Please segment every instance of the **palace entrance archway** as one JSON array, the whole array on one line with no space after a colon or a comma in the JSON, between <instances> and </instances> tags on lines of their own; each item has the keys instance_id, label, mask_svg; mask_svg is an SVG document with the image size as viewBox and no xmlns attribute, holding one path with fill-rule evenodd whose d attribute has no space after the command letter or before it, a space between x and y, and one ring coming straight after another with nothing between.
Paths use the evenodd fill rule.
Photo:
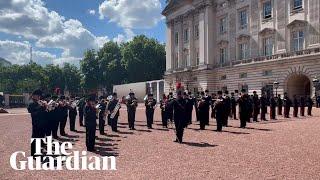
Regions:
<instances>
[{"instance_id":1,"label":"palace entrance archway","mask_svg":"<svg viewBox=\"0 0 320 180\"><path fill-rule=\"evenodd\" d=\"M290 76L287 81L287 90L288 96L292 99L295 94L299 99L302 95L303 97L311 95L311 90L312 90L311 86L311 82L309 78L305 75L301 74L294 74Z\"/></svg>"}]
</instances>

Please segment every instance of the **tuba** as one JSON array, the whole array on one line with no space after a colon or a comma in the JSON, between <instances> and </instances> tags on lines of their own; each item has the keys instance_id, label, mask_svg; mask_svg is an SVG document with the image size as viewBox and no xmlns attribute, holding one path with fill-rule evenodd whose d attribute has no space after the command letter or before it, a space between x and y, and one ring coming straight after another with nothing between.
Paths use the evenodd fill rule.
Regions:
<instances>
[{"instance_id":1,"label":"tuba","mask_svg":"<svg viewBox=\"0 0 320 180\"><path fill-rule=\"evenodd\" d=\"M120 102L118 102L115 107L113 111L110 116L111 119L113 119L116 115L121 107L121 106Z\"/></svg>"}]
</instances>

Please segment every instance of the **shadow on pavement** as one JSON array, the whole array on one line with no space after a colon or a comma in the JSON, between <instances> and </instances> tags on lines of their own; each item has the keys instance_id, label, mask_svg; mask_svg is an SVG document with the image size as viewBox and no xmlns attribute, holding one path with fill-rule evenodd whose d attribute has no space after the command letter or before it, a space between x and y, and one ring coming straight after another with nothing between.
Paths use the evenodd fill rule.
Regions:
<instances>
[{"instance_id":1,"label":"shadow on pavement","mask_svg":"<svg viewBox=\"0 0 320 180\"><path fill-rule=\"evenodd\" d=\"M189 145L187 146L201 147L215 147L219 145L212 145L208 143L204 143L190 142L184 142L181 144Z\"/></svg>"}]
</instances>

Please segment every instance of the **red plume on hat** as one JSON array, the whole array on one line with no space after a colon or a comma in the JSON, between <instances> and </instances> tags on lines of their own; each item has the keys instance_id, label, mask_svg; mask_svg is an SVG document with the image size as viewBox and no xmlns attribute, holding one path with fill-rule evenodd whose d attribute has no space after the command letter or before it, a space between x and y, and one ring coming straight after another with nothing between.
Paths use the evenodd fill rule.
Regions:
<instances>
[{"instance_id":1,"label":"red plume on hat","mask_svg":"<svg viewBox=\"0 0 320 180\"><path fill-rule=\"evenodd\" d=\"M181 86L181 82L177 82L176 85L176 89L180 89L182 85Z\"/></svg>"}]
</instances>

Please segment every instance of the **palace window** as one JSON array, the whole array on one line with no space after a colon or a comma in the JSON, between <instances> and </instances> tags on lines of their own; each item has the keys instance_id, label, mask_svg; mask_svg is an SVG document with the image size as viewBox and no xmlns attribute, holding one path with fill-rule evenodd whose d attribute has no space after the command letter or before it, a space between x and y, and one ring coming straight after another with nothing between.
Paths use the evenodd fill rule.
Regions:
<instances>
[{"instance_id":1,"label":"palace window","mask_svg":"<svg viewBox=\"0 0 320 180\"><path fill-rule=\"evenodd\" d=\"M298 32L293 32L292 36L293 40L293 50L295 51L299 51L304 49L304 32L302 31L296 31Z\"/></svg>"},{"instance_id":2,"label":"palace window","mask_svg":"<svg viewBox=\"0 0 320 180\"><path fill-rule=\"evenodd\" d=\"M227 17L223 17L225 18L221 18L220 21L220 34L223 34L227 32Z\"/></svg>"},{"instance_id":3,"label":"palace window","mask_svg":"<svg viewBox=\"0 0 320 180\"><path fill-rule=\"evenodd\" d=\"M226 62L227 58L227 49L225 48L220 48L220 62L218 63L223 64Z\"/></svg>"},{"instance_id":4,"label":"palace window","mask_svg":"<svg viewBox=\"0 0 320 180\"><path fill-rule=\"evenodd\" d=\"M185 43L189 41L189 29L185 29L184 32L184 41Z\"/></svg>"},{"instance_id":5,"label":"palace window","mask_svg":"<svg viewBox=\"0 0 320 180\"><path fill-rule=\"evenodd\" d=\"M266 70L264 71L263 72L263 76L272 76L272 70Z\"/></svg>"},{"instance_id":6,"label":"palace window","mask_svg":"<svg viewBox=\"0 0 320 180\"><path fill-rule=\"evenodd\" d=\"M243 10L239 12L240 29L246 29L248 24L247 10Z\"/></svg>"},{"instance_id":7,"label":"palace window","mask_svg":"<svg viewBox=\"0 0 320 180\"><path fill-rule=\"evenodd\" d=\"M247 73L241 73L239 76L239 78L247 78Z\"/></svg>"},{"instance_id":8,"label":"palace window","mask_svg":"<svg viewBox=\"0 0 320 180\"><path fill-rule=\"evenodd\" d=\"M265 56L269 56L273 55L273 46L274 48L272 37L266 37L268 38L264 38L263 41L263 55Z\"/></svg>"},{"instance_id":9,"label":"palace window","mask_svg":"<svg viewBox=\"0 0 320 180\"><path fill-rule=\"evenodd\" d=\"M263 3L263 17L264 19L268 19L272 17L272 5L270 0Z\"/></svg>"},{"instance_id":10,"label":"palace window","mask_svg":"<svg viewBox=\"0 0 320 180\"><path fill-rule=\"evenodd\" d=\"M196 65L198 66L200 63L199 54L199 50L197 48L196 53Z\"/></svg>"},{"instance_id":11,"label":"palace window","mask_svg":"<svg viewBox=\"0 0 320 180\"><path fill-rule=\"evenodd\" d=\"M293 0L293 10L295 10L302 9L302 0Z\"/></svg>"},{"instance_id":12,"label":"palace window","mask_svg":"<svg viewBox=\"0 0 320 180\"><path fill-rule=\"evenodd\" d=\"M194 29L194 33L195 39L199 39L199 25L197 25L199 24L195 25Z\"/></svg>"},{"instance_id":13,"label":"palace window","mask_svg":"<svg viewBox=\"0 0 320 180\"><path fill-rule=\"evenodd\" d=\"M248 43L243 43L239 44L239 58L240 60L247 59L249 56L249 52Z\"/></svg>"},{"instance_id":14,"label":"palace window","mask_svg":"<svg viewBox=\"0 0 320 180\"><path fill-rule=\"evenodd\" d=\"M175 45L178 45L179 43L179 35L177 31L175 34Z\"/></svg>"}]
</instances>

